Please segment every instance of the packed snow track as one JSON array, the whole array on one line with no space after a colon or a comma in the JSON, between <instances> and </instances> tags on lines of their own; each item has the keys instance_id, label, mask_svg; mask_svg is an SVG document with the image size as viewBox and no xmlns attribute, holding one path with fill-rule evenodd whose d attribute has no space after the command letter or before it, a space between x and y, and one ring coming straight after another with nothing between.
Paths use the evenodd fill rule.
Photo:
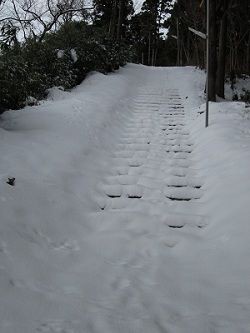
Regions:
<instances>
[{"instance_id":1,"label":"packed snow track","mask_svg":"<svg viewBox=\"0 0 250 333\"><path fill-rule=\"evenodd\" d=\"M104 229L98 235L97 243L102 243L103 238L110 237L110 244L115 242L115 247L104 246L101 251L107 270L114 272L110 276L108 297L111 308L104 306L105 300L100 301L99 305L103 310L103 314L108 321L106 330L116 332L168 332L172 326L173 333L176 323L184 319L186 330L188 321L191 333L194 328L195 318L182 318L182 305L178 299L178 289L182 287L169 281L179 278L175 274L179 274L179 263L176 262L172 278L167 278L164 271L168 269L168 261L173 264L175 260L175 247L184 240L192 242L199 240L199 232L208 222L207 216L202 215L203 180L199 176L199 171L193 158L193 143L190 137L190 133L186 125L185 110L178 89L169 84L169 88L159 90L150 82L139 90L131 105L131 114L125 119L119 140L113 152L109 173L97 187L97 203L100 209L98 216Z\"/></svg>"}]
</instances>

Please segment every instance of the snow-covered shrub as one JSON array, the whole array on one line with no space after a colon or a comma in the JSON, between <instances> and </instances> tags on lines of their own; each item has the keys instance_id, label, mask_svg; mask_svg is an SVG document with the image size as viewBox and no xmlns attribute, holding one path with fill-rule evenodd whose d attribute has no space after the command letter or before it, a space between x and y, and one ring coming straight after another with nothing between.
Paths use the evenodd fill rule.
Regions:
<instances>
[{"instance_id":1,"label":"snow-covered shrub","mask_svg":"<svg viewBox=\"0 0 250 333\"><path fill-rule=\"evenodd\" d=\"M48 89L54 86L61 86L65 89L69 89L80 83L90 71L98 71L107 73L119 68L120 65L124 65L131 57L129 47L122 43L119 45L109 38L101 28L81 22L67 22L58 31L48 33L42 42L39 42L34 39L27 40L24 44L19 44L18 46L5 48L0 55L0 110L13 109L23 107L26 103L29 95L38 100L44 98Z\"/></svg>"},{"instance_id":2,"label":"snow-covered shrub","mask_svg":"<svg viewBox=\"0 0 250 333\"><path fill-rule=\"evenodd\" d=\"M3 51L2 55L0 57L0 93L1 97L0 104L2 111L10 108L14 109L22 107L27 104L26 103L28 96L32 96L36 99L40 99L45 97L47 89L56 86L62 86L66 88L72 88L76 83L76 75L74 74L73 63L70 54L65 53L63 57L58 59L55 51L53 47L46 43L43 44L30 41L18 49L12 50L8 49Z\"/></svg>"},{"instance_id":3,"label":"snow-covered shrub","mask_svg":"<svg viewBox=\"0 0 250 333\"><path fill-rule=\"evenodd\" d=\"M243 87L242 92L240 96L240 99L249 105L250 103L250 90L248 90L244 88Z\"/></svg>"},{"instance_id":4,"label":"snow-covered shrub","mask_svg":"<svg viewBox=\"0 0 250 333\"><path fill-rule=\"evenodd\" d=\"M9 108L17 108L23 106L26 99L30 95L27 88L27 83L29 79L29 68L28 64L18 52L3 52L0 58L0 106L1 112Z\"/></svg>"},{"instance_id":5,"label":"snow-covered shrub","mask_svg":"<svg viewBox=\"0 0 250 333\"><path fill-rule=\"evenodd\" d=\"M30 106L37 105L38 104L38 100L32 96L28 96L25 102L25 105Z\"/></svg>"}]
</instances>

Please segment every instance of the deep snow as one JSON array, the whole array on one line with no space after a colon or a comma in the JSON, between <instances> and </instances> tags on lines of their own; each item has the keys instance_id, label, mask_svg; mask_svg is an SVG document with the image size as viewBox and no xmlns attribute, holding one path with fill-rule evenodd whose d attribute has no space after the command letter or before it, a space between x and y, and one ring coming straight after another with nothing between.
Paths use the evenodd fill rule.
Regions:
<instances>
[{"instance_id":1,"label":"deep snow","mask_svg":"<svg viewBox=\"0 0 250 333\"><path fill-rule=\"evenodd\" d=\"M250 120L244 103L211 103L210 128L204 129L204 73L193 68L150 68L142 66L130 65L111 75L93 74L71 93L53 89L48 100L35 107L27 107L23 110L7 112L1 116L0 127L1 146L0 185L0 333L15 333L53 332L61 333L115 333L142 332L199 333L214 332L237 333L250 332L250 266L248 258L250 251ZM9 176L17 178L14 188L6 183Z\"/></svg>"}]
</instances>

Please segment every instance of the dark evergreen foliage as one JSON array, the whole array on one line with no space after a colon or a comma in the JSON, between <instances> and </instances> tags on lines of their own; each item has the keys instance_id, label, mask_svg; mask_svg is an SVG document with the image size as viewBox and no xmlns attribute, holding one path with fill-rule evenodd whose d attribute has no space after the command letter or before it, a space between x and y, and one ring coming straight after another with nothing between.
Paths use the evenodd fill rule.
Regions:
<instances>
[{"instance_id":1,"label":"dark evergreen foliage","mask_svg":"<svg viewBox=\"0 0 250 333\"><path fill-rule=\"evenodd\" d=\"M18 42L12 29L2 31L6 38L2 39L0 59L0 108L1 112L7 109L16 109L21 107L33 100L44 98L48 89L54 86L60 86L65 89L69 89L80 83L90 71L99 71L103 73L107 73L119 68L132 58L132 50L130 45L124 37L119 41L110 36L103 27L106 23L100 24L99 18L101 14L97 14L92 24L82 21L70 21L65 23L55 32L47 32L42 41L32 37L29 38L23 43Z\"/></svg>"}]
</instances>

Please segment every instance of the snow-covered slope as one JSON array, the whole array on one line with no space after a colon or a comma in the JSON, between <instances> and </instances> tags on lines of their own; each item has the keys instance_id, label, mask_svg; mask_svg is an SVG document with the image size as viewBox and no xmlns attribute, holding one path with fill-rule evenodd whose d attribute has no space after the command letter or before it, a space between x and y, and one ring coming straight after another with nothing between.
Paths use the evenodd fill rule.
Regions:
<instances>
[{"instance_id":1,"label":"snow-covered slope","mask_svg":"<svg viewBox=\"0 0 250 333\"><path fill-rule=\"evenodd\" d=\"M53 89L48 100L37 106L2 114L0 122L0 291L0 333L31 333L38 332L77 333L178 332L184 333L219 332L250 332L250 265L247 260L250 253L250 119L243 103L215 103L211 105L210 128L204 129L203 72L190 68L148 68L143 66L129 65L110 76L94 73L84 83L69 93ZM15 176L15 187L5 183ZM191 201L174 201L185 198Z\"/></svg>"}]
</instances>

